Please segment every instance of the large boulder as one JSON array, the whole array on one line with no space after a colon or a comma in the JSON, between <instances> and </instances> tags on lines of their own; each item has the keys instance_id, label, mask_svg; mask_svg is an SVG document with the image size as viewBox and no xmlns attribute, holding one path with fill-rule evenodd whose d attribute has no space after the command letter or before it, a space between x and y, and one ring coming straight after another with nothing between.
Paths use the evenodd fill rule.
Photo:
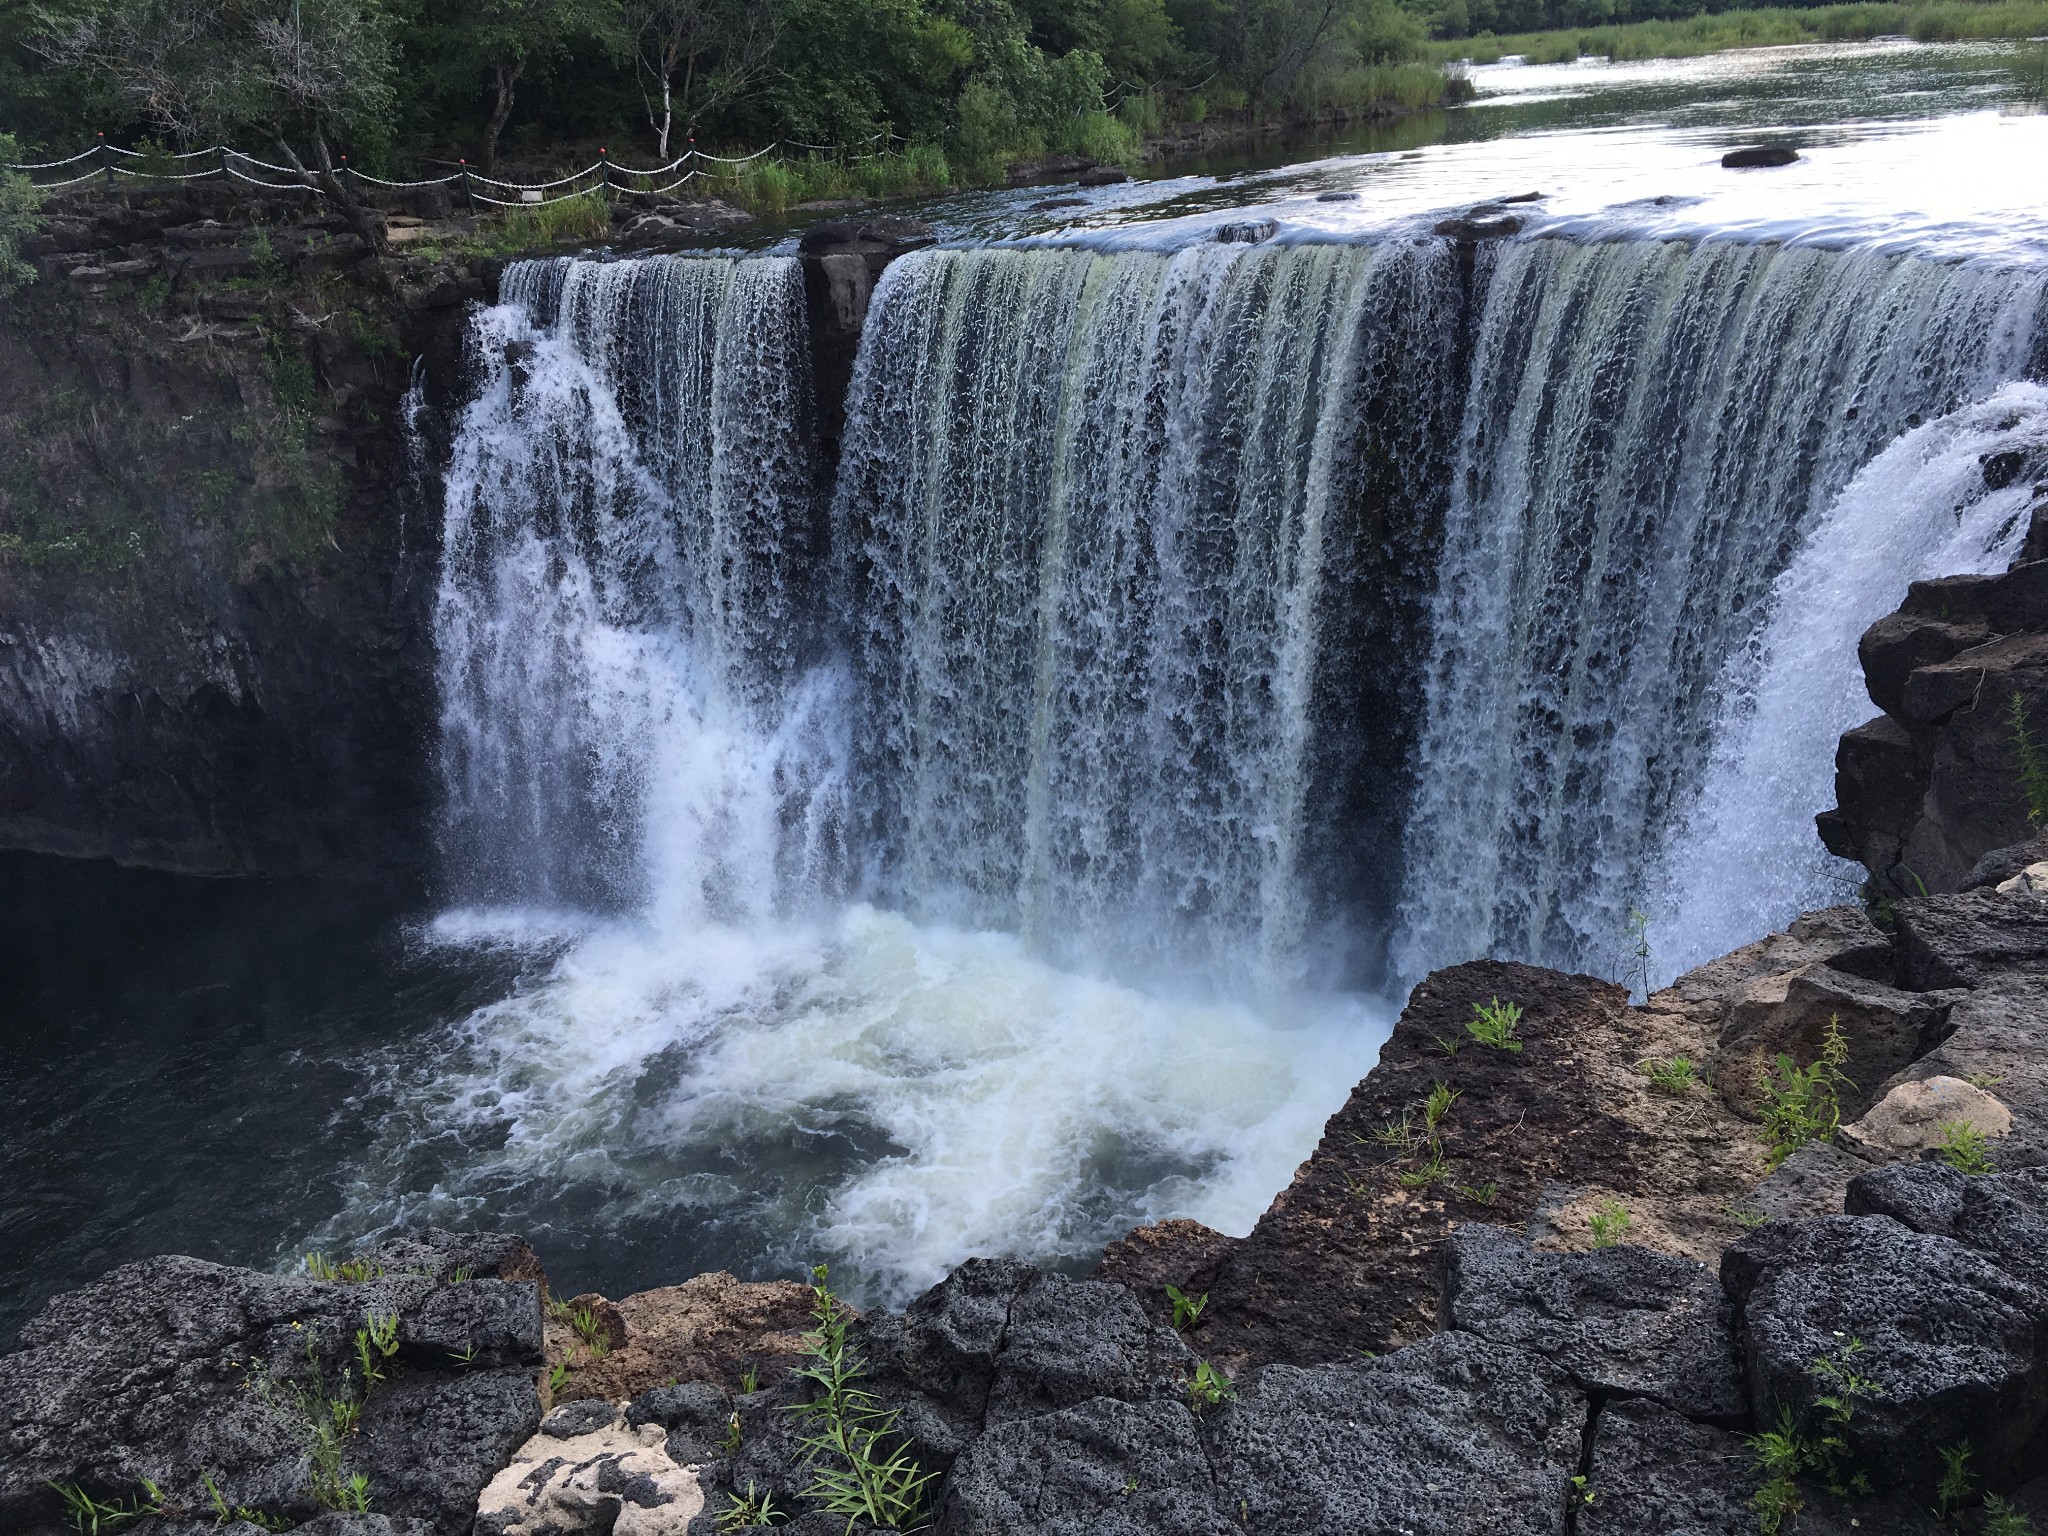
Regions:
<instances>
[{"instance_id":1,"label":"large boulder","mask_svg":"<svg viewBox=\"0 0 2048 1536\"><path fill-rule=\"evenodd\" d=\"M347 1272L364 1277L355 1282L272 1275L172 1255L131 1263L50 1302L23 1330L17 1350L0 1362L0 1530L31 1532L60 1529L61 1506L50 1484L77 1485L101 1498L127 1499L148 1479L177 1507L212 1509L212 1493L270 1517L305 1522L319 1514L313 1455L317 1425L332 1418L333 1404L355 1405L360 1431L341 1438L341 1475L366 1474L373 1509L452 1532L467 1528L479 1489L540 1420L535 1378L541 1355L539 1282L485 1276L502 1265L479 1251L468 1265L419 1264L415 1273L381 1273L375 1260ZM383 1379L366 1392L357 1361L357 1332L395 1318L394 1355L376 1361Z\"/></svg>"},{"instance_id":2,"label":"large boulder","mask_svg":"<svg viewBox=\"0 0 2048 1536\"><path fill-rule=\"evenodd\" d=\"M1441 1325L1533 1351L1568 1373L1578 1388L1600 1397L1645 1397L1694 1418L1741 1427L1750 1409L1738 1373L1728 1300L1714 1274L1693 1261L1632 1246L1616 1246L1587 1253L1539 1253L1513 1233L1475 1223L1458 1229L1442 1249Z\"/></svg>"},{"instance_id":3,"label":"large boulder","mask_svg":"<svg viewBox=\"0 0 2048 1536\"><path fill-rule=\"evenodd\" d=\"M1980 889L1964 893L1901 901L1893 905L1904 982L1913 989L1971 988L2017 975L2048 976L2048 896Z\"/></svg>"},{"instance_id":4,"label":"large boulder","mask_svg":"<svg viewBox=\"0 0 2048 1536\"><path fill-rule=\"evenodd\" d=\"M1528 1352L1463 1333L1447 1333L1384 1358L1348 1365L1267 1368L1217 1422L1213 1438L1218 1479L1240 1528L1302 1536L1352 1536L1361 1531L1401 1531L1423 1536L1563 1536L1571 1478L1578 1470L1588 1403L1561 1371Z\"/></svg>"},{"instance_id":5,"label":"large boulder","mask_svg":"<svg viewBox=\"0 0 2048 1536\"><path fill-rule=\"evenodd\" d=\"M695 1475L672 1459L664 1448L662 1427L656 1423L622 1424L615 1409L595 1423L588 1403L579 1404L583 1416L572 1424L550 1415L542 1433L518 1447L481 1495L475 1513L475 1536L683 1536L706 1502Z\"/></svg>"},{"instance_id":6,"label":"large boulder","mask_svg":"<svg viewBox=\"0 0 2048 1536\"><path fill-rule=\"evenodd\" d=\"M1879 1488L1896 1487L1930 1498L1943 1471L1939 1450L1969 1441L1977 1474L1992 1486L2011 1486L2048 1451L2048 1298L1986 1255L1950 1238L1914 1230L1886 1216L1842 1216L1765 1225L1727 1250L1721 1278L1735 1304L1752 1406L1759 1423L1776 1424L1787 1410L1812 1434L1839 1434L1847 1462ZM1824 1396L1840 1399L1852 1409L1846 1422L1822 1424Z\"/></svg>"},{"instance_id":7,"label":"large boulder","mask_svg":"<svg viewBox=\"0 0 2048 1536\"><path fill-rule=\"evenodd\" d=\"M1178 1402L1129 1403L1098 1396L1052 1413L1008 1421L983 1434L952 1469L939 1522L940 1536L1242 1536L1243 1527L1226 1517L1195 1417L1188 1407Z\"/></svg>"},{"instance_id":8,"label":"large boulder","mask_svg":"<svg viewBox=\"0 0 2048 1536\"><path fill-rule=\"evenodd\" d=\"M1967 1120L1995 1137L1987 1147L2000 1171L2048 1165L2048 976L2024 973L1996 976L1962 995L1949 1012L1950 1033L1939 1045L1884 1084L1886 1097L1906 1086L1948 1079L1947 1098L1970 1109L1947 1118ZM1931 1129L1937 1138L1942 1132L1943 1118L1934 1119ZM2034 897L1997 897L2001 900L2039 901Z\"/></svg>"}]
</instances>

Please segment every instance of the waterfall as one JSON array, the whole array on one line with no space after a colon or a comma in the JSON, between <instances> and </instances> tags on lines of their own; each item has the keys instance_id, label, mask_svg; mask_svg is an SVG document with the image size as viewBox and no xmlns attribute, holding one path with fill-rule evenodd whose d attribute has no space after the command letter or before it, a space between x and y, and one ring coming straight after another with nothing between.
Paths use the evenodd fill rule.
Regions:
<instances>
[{"instance_id":1,"label":"waterfall","mask_svg":"<svg viewBox=\"0 0 2048 1536\"><path fill-rule=\"evenodd\" d=\"M436 609L445 786L444 858L457 896L473 903L623 910L657 899L704 917L761 918L827 886L835 860L842 724L832 668L819 662L816 569L823 562L801 276L795 261L661 258L626 262L527 262L507 269L501 303L477 317L471 340L476 391L459 428L447 481L442 578Z\"/></svg>"},{"instance_id":2,"label":"waterfall","mask_svg":"<svg viewBox=\"0 0 2048 1536\"><path fill-rule=\"evenodd\" d=\"M1304 975L1312 940L1330 935L1338 843L1392 825L1404 795L1408 704L1403 648L1412 648L1437 528L1464 313L1462 274L1445 245L1257 247L1210 243L1170 255L1050 249L928 252L894 264L878 289L851 394L834 523L848 581L862 703L857 820L875 894L924 918L1015 930L1060 959L1285 985Z\"/></svg>"},{"instance_id":3,"label":"waterfall","mask_svg":"<svg viewBox=\"0 0 2048 1536\"><path fill-rule=\"evenodd\" d=\"M1746 715L1798 740L1751 741L1748 755L1809 764L1783 786L1811 794L1824 781L1842 711L1753 713L1775 583L1859 468L1898 435L1980 397L2021 372L2033 344L2041 277L1887 256L1719 243L1530 241L1499 246L1479 323L1433 616L1434 637L1395 955L1402 976L1484 953L1615 974L1634 910L1665 888L1662 913L1694 922L1722 874L1711 867L1661 868L1667 830L1698 803L1725 720ZM1906 505L1863 496L1860 521L1837 538L1872 548L1886 518L1921 529L1898 548L1904 570L1862 563L1872 578L1832 593L1826 656L1779 655L1781 665L1828 668L1840 683L1858 631L1893 605L1955 509L1946 488ZM1792 916L1812 890L1807 824L1742 909L1759 930ZM1826 795L1774 816L1777 828L1825 807ZM1730 802L1717 814L1725 831L1756 809Z\"/></svg>"}]
</instances>

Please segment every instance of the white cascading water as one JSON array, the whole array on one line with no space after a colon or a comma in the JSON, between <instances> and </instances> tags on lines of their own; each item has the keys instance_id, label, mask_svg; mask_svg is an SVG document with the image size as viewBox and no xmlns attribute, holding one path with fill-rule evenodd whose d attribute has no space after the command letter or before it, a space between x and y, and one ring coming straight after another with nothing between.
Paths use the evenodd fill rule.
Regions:
<instances>
[{"instance_id":1,"label":"white cascading water","mask_svg":"<svg viewBox=\"0 0 2048 1536\"><path fill-rule=\"evenodd\" d=\"M828 515L812 456L800 275L792 261L704 259L519 264L474 327L478 389L456 435L439 618L450 873L461 905L435 925L441 940L511 942L527 974L424 1056L391 1059L383 1127L331 1238L422 1220L508 1221L629 1280L719 1266L767 1274L834 1257L869 1295L900 1297L974 1251L1076 1263L1132 1223L1177 1214L1244 1231L1375 1056L1388 1012L1328 984L1404 975L1488 952L1614 970L1630 907L1648 906L1661 964L1755 935L1812 899L1822 860L1767 856L1775 837L1809 845L1837 730L1854 719L1853 639L1918 573L1994 565L2016 537L2010 502L1969 479L1974 456L2033 438L2041 391L2012 383L2037 337L2039 277L1865 255L1709 243L1506 241L1464 262L1446 241L1202 246L1171 253L1043 248L923 252L895 262L873 296Z\"/></svg>"},{"instance_id":2,"label":"white cascading water","mask_svg":"<svg viewBox=\"0 0 2048 1536\"><path fill-rule=\"evenodd\" d=\"M1653 981L1668 977L1781 927L1790 913L1856 899L1864 868L1828 855L1813 832L1814 811L1833 804L1834 743L1873 713L1857 658L1857 641L1871 620L1897 607L1913 579L2004 570L2024 539L2036 490L2030 477L1991 487L1984 473L1985 460L2018 452L2026 462L2048 463L2048 388L2017 381L1902 435L1865 466L1828 507L1772 589L1768 621L1725 667L1715 741L1699 794L1669 828L1648 912L1653 932L1668 936L1656 953Z\"/></svg>"},{"instance_id":3,"label":"white cascading water","mask_svg":"<svg viewBox=\"0 0 2048 1536\"><path fill-rule=\"evenodd\" d=\"M516 264L473 328L477 390L456 433L437 624L448 795L448 866L460 906L433 925L437 941L522 946L529 974L424 1054L391 1058L379 1093L391 1106L328 1242L417 1220L510 1222L588 1266L625 1265L637 1276L722 1267L777 1274L832 1257L857 1293L902 1296L974 1251L1079 1263L1131 1224L1178 1214L1245 1231L1376 1052L1386 1024L1378 1005L1325 995L1264 1006L1188 986L1169 996L1051 964L1041 948L959 911L953 924L877 910L846 885L844 762L863 726L821 630L830 602L802 403L809 367L795 262L664 259ZM858 404L848 436L872 443L875 429Z\"/></svg>"},{"instance_id":4,"label":"white cascading water","mask_svg":"<svg viewBox=\"0 0 2048 1536\"><path fill-rule=\"evenodd\" d=\"M1449 247L1392 242L1374 246L1205 244L1171 254L1047 249L928 252L896 263L882 280L853 388L834 526L855 564L850 602L864 702L857 790L871 888L892 904L937 920L1008 929L1063 960L1282 990L1302 980L1324 911L1333 843L1359 834L1329 812L1372 753L1405 759L1393 722L1365 741L1333 693L1357 682L1332 673L1342 631L1423 575L1389 557L1428 515L1387 488L1428 475L1432 403L1452 371L1464 294ZM1398 673L1398 632L1355 664ZM1363 529L1373 496L1394 505L1375 534ZM1382 591L1358 591L1360 566L1371 565ZM1405 413L1405 436L1372 426Z\"/></svg>"},{"instance_id":5,"label":"white cascading water","mask_svg":"<svg viewBox=\"0 0 2048 1536\"><path fill-rule=\"evenodd\" d=\"M1774 584L1858 471L1892 439L2015 378L2033 347L2043 281L2039 273L1946 266L1906 258L1753 245L1531 240L1499 246L1480 321L1440 576L1395 970L1410 981L1439 965L1489 953L1618 975L1628 950L1630 910L1658 907L1651 947L1668 961L1727 946L1670 928L1704 922L1737 875L1703 846L1663 856L1667 830L1699 803L1727 717L1744 715L1763 673L1742 665L1774 611ZM1854 700L1854 636L1893 605L1954 524L1953 484L1899 488L1924 500L1896 506L1875 495L1844 504L1849 547L1881 546L1888 526L1903 566L1833 590L1827 627L1803 637L1822 651L1775 650L1773 666L1824 670ZM1796 914L1813 895L1810 817L1833 800L1825 785L1843 710L1762 717L1741 750L1748 765L1804 763L1785 783L1809 798L1768 812L1758 837L1801 823L1777 868L1766 868L1719 934L1752 938ZM1725 775L1694 820L1739 838L1746 808Z\"/></svg>"}]
</instances>

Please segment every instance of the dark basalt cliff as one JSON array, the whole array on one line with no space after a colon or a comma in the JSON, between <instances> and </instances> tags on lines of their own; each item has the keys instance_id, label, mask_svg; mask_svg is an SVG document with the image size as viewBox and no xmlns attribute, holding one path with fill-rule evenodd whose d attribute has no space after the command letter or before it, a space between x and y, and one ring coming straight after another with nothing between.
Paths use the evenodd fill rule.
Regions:
<instances>
[{"instance_id":1,"label":"dark basalt cliff","mask_svg":"<svg viewBox=\"0 0 2048 1536\"><path fill-rule=\"evenodd\" d=\"M2026 794L2014 706L2032 742L2048 751L2048 459L2005 454L1986 460L1983 475L1993 488L2031 480L2038 497L2024 546L2007 573L1915 582L1901 608L1871 626L1858 646L1870 699L1884 713L1842 737L1837 756L1837 806L1816 818L1820 836L1831 852L1866 866L1874 894L1889 897L1958 890L1983 851L2016 843L2035 830Z\"/></svg>"},{"instance_id":2,"label":"dark basalt cliff","mask_svg":"<svg viewBox=\"0 0 2048 1536\"><path fill-rule=\"evenodd\" d=\"M42 279L0 305L0 702L0 844L204 873L299 873L353 877L422 869L430 783L424 771L433 700L424 637L438 537L431 454L409 458L403 406L419 358L424 404L446 403L457 380L463 301L485 294L489 272L369 253L336 219L304 220L302 210L140 196L52 214L31 245Z\"/></svg>"},{"instance_id":3,"label":"dark basalt cliff","mask_svg":"<svg viewBox=\"0 0 2048 1536\"><path fill-rule=\"evenodd\" d=\"M429 866L435 697L430 629L442 522L438 477L461 394L468 307L493 297L505 257L456 254L467 225L406 223L405 241L373 255L338 217L310 215L302 203L141 194L57 208L27 247L41 279L0 304L0 731L0 846L201 873L418 879ZM883 267L928 236L909 220L823 226L805 248L821 418L835 433L869 292ZM661 213L621 208L620 246L639 251L715 235L742 214L716 204Z\"/></svg>"}]
</instances>

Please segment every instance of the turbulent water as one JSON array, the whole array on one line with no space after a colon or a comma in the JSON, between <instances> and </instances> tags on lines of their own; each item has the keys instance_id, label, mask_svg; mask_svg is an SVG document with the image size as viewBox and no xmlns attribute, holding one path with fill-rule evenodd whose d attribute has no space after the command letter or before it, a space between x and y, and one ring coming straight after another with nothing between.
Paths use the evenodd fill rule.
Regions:
<instances>
[{"instance_id":1,"label":"turbulent water","mask_svg":"<svg viewBox=\"0 0 2048 1536\"><path fill-rule=\"evenodd\" d=\"M455 438L438 615L451 902L432 939L522 954L525 979L422 1055L393 1053L381 1068L373 1141L328 1240L415 1220L488 1220L630 1248L642 1273L722 1265L761 1274L832 1256L872 1295L900 1296L975 1250L1075 1264L1134 1222L1177 1214L1244 1231L1379 1048L1392 988L1432 966L1489 953L1615 971L1637 907L1664 972L1832 897L1832 860L1808 852L1837 733L1858 718L1854 637L1921 573L1997 566L2021 538L2026 488L1987 489L1979 458L2048 436L2048 390L2018 380L2040 349L2039 279L2024 272L1731 242L1514 240L1471 251L1407 236L1353 244L1207 241L1173 251L1042 247L923 251L893 264L874 294L831 484L812 433L800 273L790 260L699 258L517 264L472 329L476 389Z\"/></svg>"}]
</instances>

